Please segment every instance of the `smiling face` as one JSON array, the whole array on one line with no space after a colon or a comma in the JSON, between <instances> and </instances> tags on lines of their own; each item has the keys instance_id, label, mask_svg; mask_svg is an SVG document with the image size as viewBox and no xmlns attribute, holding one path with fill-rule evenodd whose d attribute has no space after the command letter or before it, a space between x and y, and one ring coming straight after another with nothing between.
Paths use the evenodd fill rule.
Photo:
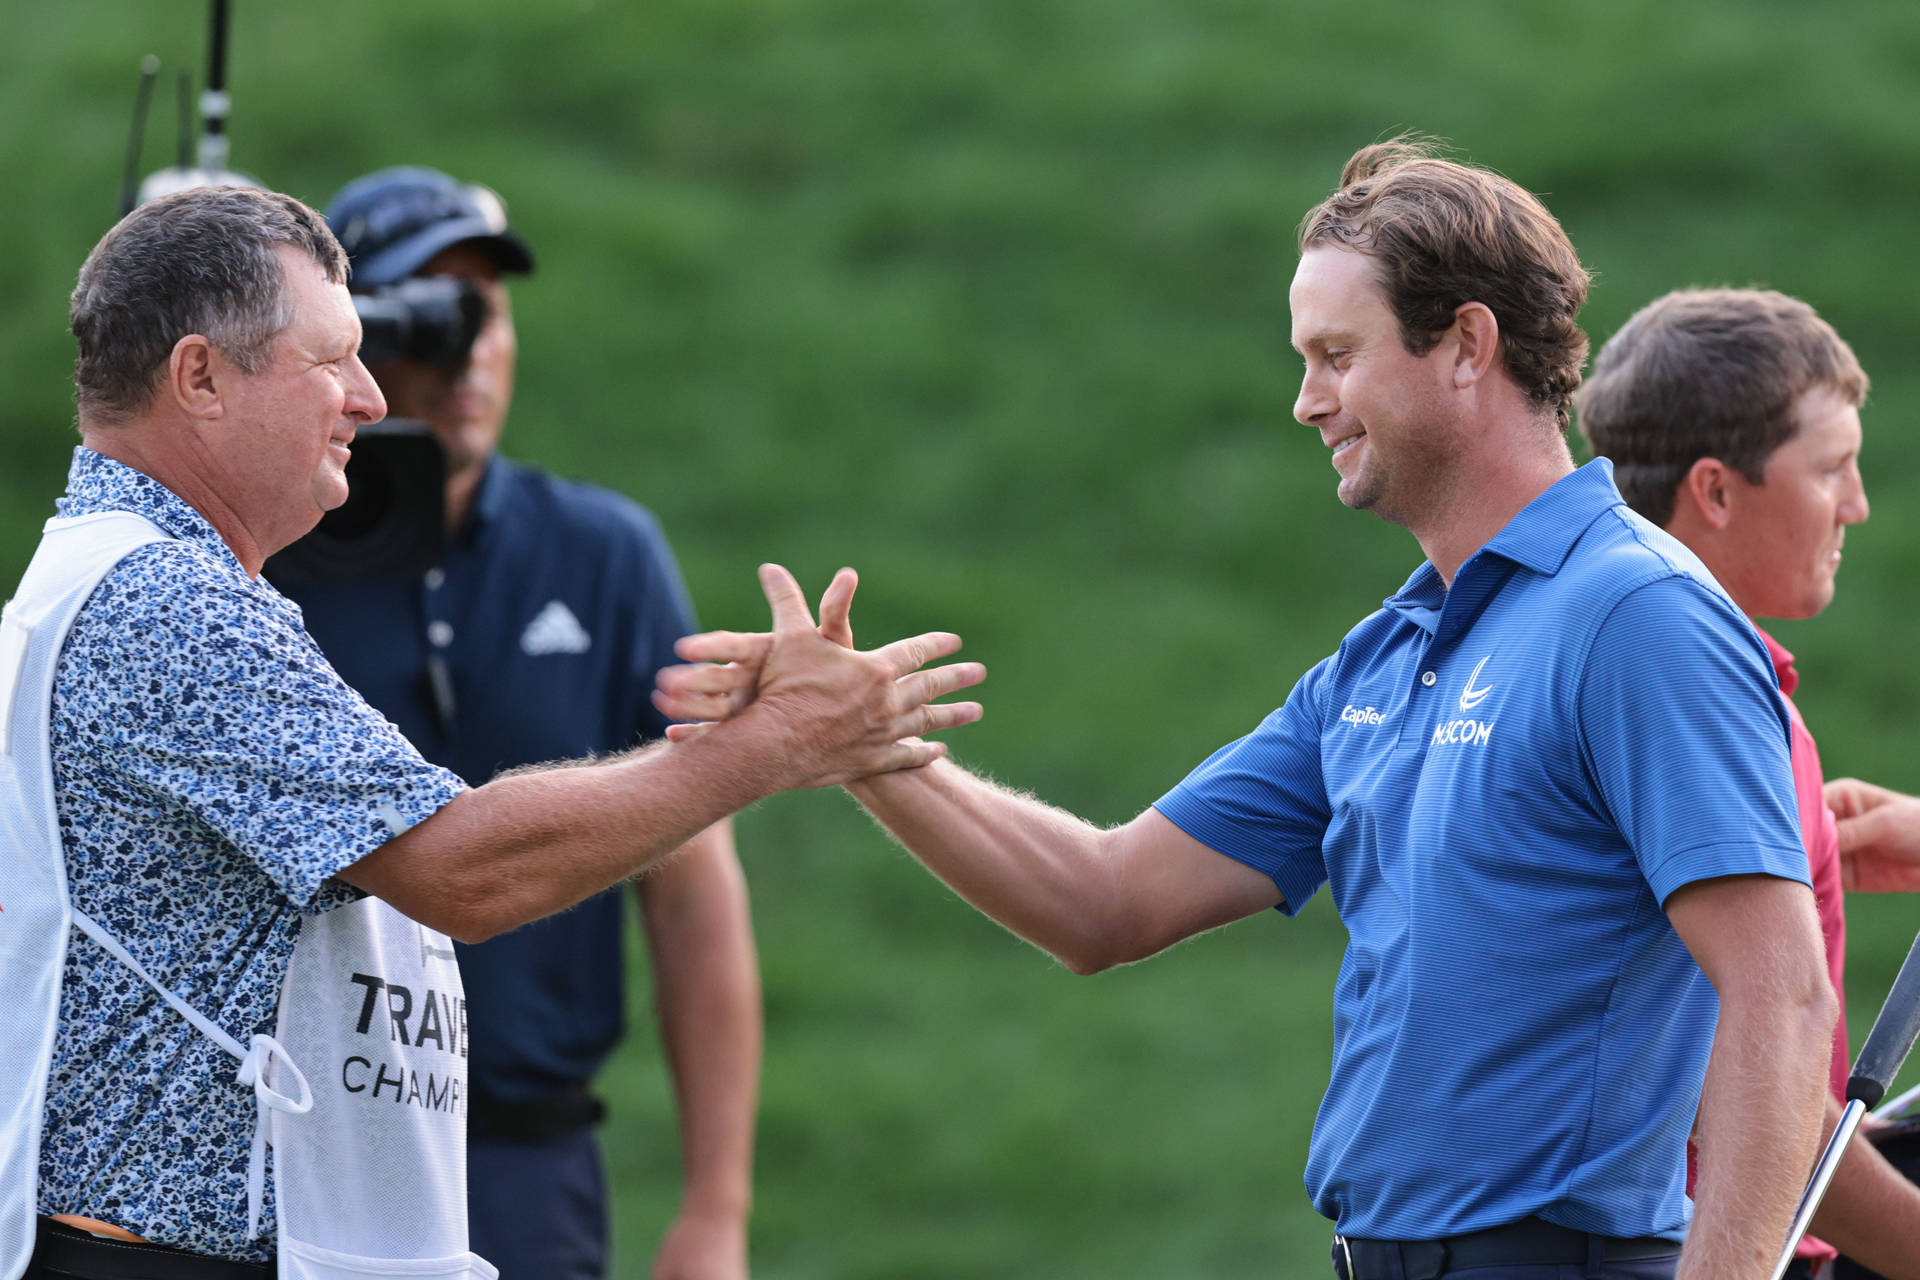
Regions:
<instances>
[{"instance_id":1,"label":"smiling face","mask_svg":"<svg viewBox=\"0 0 1920 1280\"><path fill-rule=\"evenodd\" d=\"M294 319L273 339L266 365L249 375L224 360L223 395L228 408L209 429L205 440L225 478L221 491L268 553L297 539L348 496L344 471L357 427L379 421L386 411L380 391L358 356L361 328L346 287L328 281L319 264L297 250L282 247L283 297Z\"/></svg>"},{"instance_id":2,"label":"smiling face","mask_svg":"<svg viewBox=\"0 0 1920 1280\"><path fill-rule=\"evenodd\" d=\"M1858 466L1862 437L1858 408L1837 389L1822 383L1803 393L1793 407L1794 433L1768 457L1757 485L1732 472L1728 497L1731 512L1715 572L1737 603L1752 617L1803 619L1818 615L1832 599L1846 526L1867 520L1869 508Z\"/></svg>"},{"instance_id":3,"label":"smiling face","mask_svg":"<svg viewBox=\"0 0 1920 1280\"><path fill-rule=\"evenodd\" d=\"M1347 248L1323 246L1304 251L1291 287L1292 344L1305 361L1305 373L1294 411L1297 421L1316 428L1331 451L1341 503L1412 528L1425 518L1458 465L1458 429L1451 419L1446 398L1450 368L1438 349L1420 357L1409 352L1368 257Z\"/></svg>"}]
</instances>

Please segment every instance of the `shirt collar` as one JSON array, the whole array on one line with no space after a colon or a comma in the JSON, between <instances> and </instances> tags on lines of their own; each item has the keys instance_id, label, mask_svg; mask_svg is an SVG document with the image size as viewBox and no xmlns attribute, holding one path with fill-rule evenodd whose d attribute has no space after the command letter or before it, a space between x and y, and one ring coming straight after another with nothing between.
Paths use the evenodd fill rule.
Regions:
<instances>
[{"instance_id":1,"label":"shirt collar","mask_svg":"<svg viewBox=\"0 0 1920 1280\"><path fill-rule=\"evenodd\" d=\"M1521 510L1500 532L1487 542L1478 554L1493 553L1534 571L1549 576L1557 574L1579 539L1600 515L1624 502L1613 480L1612 462L1598 457L1553 484Z\"/></svg>"},{"instance_id":2,"label":"shirt collar","mask_svg":"<svg viewBox=\"0 0 1920 1280\"><path fill-rule=\"evenodd\" d=\"M1780 690L1784 695L1791 696L1797 687L1798 677L1794 664L1794 656L1777 642L1770 634L1755 626L1766 647L1775 669Z\"/></svg>"},{"instance_id":3,"label":"shirt collar","mask_svg":"<svg viewBox=\"0 0 1920 1280\"><path fill-rule=\"evenodd\" d=\"M475 497L462 531L469 534L501 518L508 499L508 466L497 452L487 458L482 479L475 491Z\"/></svg>"},{"instance_id":4,"label":"shirt collar","mask_svg":"<svg viewBox=\"0 0 1920 1280\"><path fill-rule=\"evenodd\" d=\"M110 511L127 511L142 516L176 538L211 549L240 568L232 550L206 517L155 478L81 445L76 446L70 468L66 493L56 504L57 515L68 518Z\"/></svg>"},{"instance_id":5,"label":"shirt collar","mask_svg":"<svg viewBox=\"0 0 1920 1280\"><path fill-rule=\"evenodd\" d=\"M1536 497L1467 562L1489 553L1548 576L1556 575L1587 528L1606 511L1624 502L1612 480L1612 462L1601 457L1573 471ZM1436 633L1448 600L1448 588L1431 562L1422 562L1399 590L1382 604L1431 633Z\"/></svg>"}]
</instances>

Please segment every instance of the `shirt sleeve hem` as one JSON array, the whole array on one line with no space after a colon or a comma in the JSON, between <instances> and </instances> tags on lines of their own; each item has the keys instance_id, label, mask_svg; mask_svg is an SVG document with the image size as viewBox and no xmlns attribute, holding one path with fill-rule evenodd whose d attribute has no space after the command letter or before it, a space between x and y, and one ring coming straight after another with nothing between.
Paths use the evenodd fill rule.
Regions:
<instances>
[{"instance_id":1,"label":"shirt sleeve hem","mask_svg":"<svg viewBox=\"0 0 1920 1280\"><path fill-rule=\"evenodd\" d=\"M1812 887L1804 848L1799 845L1789 846L1739 841L1724 841L1693 847L1668 854L1646 872L1648 882L1663 908L1672 892L1691 883L1728 876L1758 874L1791 880Z\"/></svg>"},{"instance_id":2,"label":"shirt sleeve hem","mask_svg":"<svg viewBox=\"0 0 1920 1280\"><path fill-rule=\"evenodd\" d=\"M1155 802L1153 807L1186 834L1219 853L1268 876L1280 891L1281 899L1275 908L1291 918L1311 898L1318 883L1295 867L1291 860L1258 841L1249 839L1241 829L1198 798L1177 789Z\"/></svg>"},{"instance_id":3,"label":"shirt sleeve hem","mask_svg":"<svg viewBox=\"0 0 1920 1280\"><path fill-rule=\"evenodd\" d=\"M449 772L436 785L393 796L378 810L360 815L360 825L351 835L302 868L298 878L286 886L287 898L296 907L304 910L312 906L330 880L398 835L434 815L468 789L463 782ZM389 814L400 819L397 831L390 821Z\"/></svg>"}]
</instances>

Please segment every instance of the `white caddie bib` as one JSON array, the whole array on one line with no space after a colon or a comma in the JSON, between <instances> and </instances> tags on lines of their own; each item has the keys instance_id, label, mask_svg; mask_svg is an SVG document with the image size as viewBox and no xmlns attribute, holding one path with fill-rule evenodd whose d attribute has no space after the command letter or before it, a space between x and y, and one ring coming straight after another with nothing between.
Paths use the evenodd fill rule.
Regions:
<instances>
[{"instance_id":1,"label":"white caddie bib","mask_svg":"<svg viewBox=\"0 0 1920 1280\"><path fill-rule=\"evenodd\" d=\"M256 1092L258 1116L250 1167L249 1229L259 1230L267 1144L274 1148L274 1183L279 1216L278 1265L281 1280L343 1280L387 1275L430 1280L496 1280L497 1270L467 1249L465 1146L467 1027L463 992L450 941L372 898L304 919L282 991L275 1036L255 1034L245 1046L156 982L112 937L70 906L54 805L48 727L54 669L71 624L101 579L130 551L169 536L140 516L118 512L51 521L16 594L0 615L0 1280L18 1280L30 1260L35 1238L41 1129L69 927L79 927L242 1063L236 1077Z\"/></svg>"}]
</instances>

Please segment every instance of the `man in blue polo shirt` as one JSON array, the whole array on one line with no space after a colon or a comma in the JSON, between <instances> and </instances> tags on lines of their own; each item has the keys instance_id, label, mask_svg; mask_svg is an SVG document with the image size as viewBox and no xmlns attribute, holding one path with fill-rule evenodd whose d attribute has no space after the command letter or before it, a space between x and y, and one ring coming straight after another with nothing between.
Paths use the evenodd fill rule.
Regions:
<instances>
[{"instance_id":1,"label":"man in blue polo shirt","mask_svg":"<svg viewBox=\"0 0 1920 1280\"><path fill-rule=\"evenodd\" d=\"M492 193L426 168L395 168L361 178L343 189L326 215L350 256L353 287L365 290L417 276L460 277L479 289L488 311L468 358L455 368L402 360L372 366L394 416L426 421L446 452L447 545L443 563L420 579L368 578L285 584L331 664L431 761L480 786L501 771L539 762L619 752L661 734L667 722L649 703L656 668L673 661L672 644L694 628L693 612L661 528L648 512L607 489L561 480L496 453L512 393L517 348L504 276L532 271L534 258ZM612 888L569 911L458 952L472 1013L469 1187L475 1248L511 1280L590 1280L607 1274L607 1191L594 1127L602 1111L589 1086L624 1032L622 889ZM727 820L686 844L665 867L637 882L663 1039L678 1098L686 1182L680 1213L663 1244L654 1275L675 1280L739 1280L744 1274L761 1032L758 976L745 887Z\"/></svg>"},{"instance_id":2,"label":"man in blue polo shirt","mask_svg":"<svg viewBox=\"0 0 1920 1280\"><path fill-rule=\"evenodd\" d=\"M1336 1222L1335 1269L1352 1280L1764 1277L1770 1272L1815 1150L1834 1007L1795 817L1786 718L1761 641L1691 553L1623 505L1604 461L1575 471L1563 438L1587 343L1576 322L1588 279L1562 229L1533 197L1505 179L1399 141L1368 147L1350 160L1336 193L1306 216L1291 294L1293 343L1307 366L1294 414L1330 447L1342 501L1408 527L1427 560L1248 736L1222 749L1134 822L1105 831L946 763L849 787L919 859L976 906L1083 973L1145 957L1187 936L1272 907L1296 913L1325 881L1351 936L1335 991L1334 1063L1305 1172L1315 1207ZM724 716L746 667L687 667L662 675L669 709L692 719ZM752 662L758 640L718 634L681 643L687 660ZM1705 1085L1697 1213L1684 1196L1687 1136ZM824 630L847 644L851 580L842 578L822 606Z\"/></svg>"}]
</instances>

